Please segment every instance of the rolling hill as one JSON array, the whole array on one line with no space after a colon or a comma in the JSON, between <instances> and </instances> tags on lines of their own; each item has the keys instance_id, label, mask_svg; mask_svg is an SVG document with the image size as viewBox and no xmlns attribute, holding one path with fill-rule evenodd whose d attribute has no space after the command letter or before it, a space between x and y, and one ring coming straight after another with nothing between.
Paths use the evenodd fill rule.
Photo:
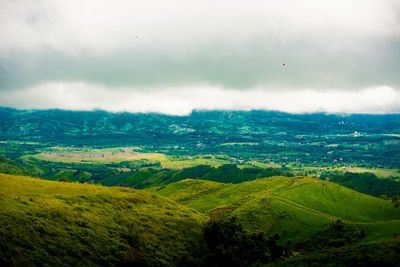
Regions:
<instances>
[{"instance_id":1,"label":"rolling hill","mask_svg":"<svg viewBox=\"0 0 400 267\"><path fill-rule=\"evenodd\" d=\"M400 209L394 207L390 201L377 198L354 191L336 184L306 177L289 177L275 176L237 184L225 184L207 181L187 179L180 182L148 189L152 192L160 194L205 214L212 216L218 216L222 214L226 214L237 217L246 228L254 232L266 232L270 234L279 233L286 240L290 239L296 242L303 241L312 237L318 231L328 224L339 219L346 223L355 225L364 231L366 235L361 242L389 239L393 237L393 233L400 231Z\"/></svg>"},{"instance_id":2,"label":"rolling hill","mask_svg":"<svg viewBox=\"0 0 400 267\"><path fill-rule=\"evenodd\" d=\"M47 181L28 177L0 174L0 266L12 265L89 266L97 265L108 266L131 264L160 266L180 263L188 258L199 242L203 223L207 220L206 216L163 197L148 192L116 187L112 188L94 185Z\"/></svg>"},{"instance_id":3,"label":"rolling hill","mask_svg":"<svg viewBox=\"0 0 400 267\"><path fill-rule=\"evenodd\" d=\"M377 252L380 247L393 254L400 246L398 242L376 242L389 241L400 228L400 209L396 209L390 201L362 194L336 184L306 177L292 177L276 176L235 184L227 184L210 181L189 179L143 190L66 182L49 181L22 176L0 174L0 262L2 266L17 265L98 266L123 266L127 265L152 266L200 265L204 249L203 228L209 217L216 219L224 215L235 216L249 233L266 233L270 237L277 233L281 236L279 242L284 246L290 239L295 250L325 231L340 219L363 236L356 246L373 249L367 262L374 262L371 255L381 255ZM312 250L275 264L299 264L313 262L323 263L324 257L336 257L338 263L343 258L337 255L344 254L343 259L354 261L358 250L352 242L349 246L325 250ZM398 257L394 253L387 262L395 261Z\"/></svg>"}]
</instances>

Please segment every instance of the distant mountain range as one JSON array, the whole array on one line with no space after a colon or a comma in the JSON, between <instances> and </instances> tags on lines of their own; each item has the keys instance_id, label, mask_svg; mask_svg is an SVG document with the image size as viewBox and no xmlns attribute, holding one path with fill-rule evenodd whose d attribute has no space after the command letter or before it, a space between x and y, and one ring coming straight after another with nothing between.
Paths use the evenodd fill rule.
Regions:
<instances>
[{"instance_id":1,"label":"distant mountain range","mask_svg":"<svg viewBox=\"0 0 400 267\"><path fill-rule=\"evenodd\" d=\"M309 114L293 114L263 111L195 111L187 116L173 116L151 113L111 113L103 111L30 110L19 110L7 108L0 108L0 140L15 140L79 146L113 146L136 145L148 150L187 155L209 154L227 154L233 156L237 155L243 158L262 156L281 163L297 161L308 162L334 162L332 161L354 162L354 158L363 162L389 167L396 165L396 158L400 158L400 114L377 115ZM284 155L275 156L279 153L287 153ZM333 149L339 153L332 154Z\"/></svg>"},{"instance_id":2,"label":"distant mountain range","mask_svg":"<svg viewBox=\"0 0 400 267\"><path fill-rule=\"evenodd\" d=\"M67 142L72 139L84 137L86 141L90 142L105 136L119 136L124 139L145 141L149 138L157 137L168 140L205 138L211 142L216 139L221 139L229 141L246 141L276 135L318 135L370 133L376 134L383 133L400 133L400 114L376 115L366 115L362 114L354 115L328 114L292 114L268 111L195 111L187 116L174 116L152 113L111 113L103 111L77 111L55 110L19 110L7 108L0 108L0 128L1 138L33 140L39 139L48 141Z\"/></svg>"}]
</instances>

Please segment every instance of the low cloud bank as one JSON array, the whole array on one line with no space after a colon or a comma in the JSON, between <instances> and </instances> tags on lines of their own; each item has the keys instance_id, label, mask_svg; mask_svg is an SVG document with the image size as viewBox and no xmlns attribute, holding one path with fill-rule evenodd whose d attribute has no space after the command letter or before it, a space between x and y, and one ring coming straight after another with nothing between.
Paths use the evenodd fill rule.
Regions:
<instances>
[{"instance_id":1,"label":"low cloud bank","mask_svg":"<svg viewBox=\"0 0 400 267\"><path fill-rule=\"evenodd\" d=\"M249 110L253 109L268 110L273 110L292 113L311 113L315 112L338 113L367 113L371 114L400 113L400 92L389 86L380 86L348 91L331 89L322 91L313 89L279 90L268 88L254 88L246 90L235 90L206 85L202 86L186 86L166 88L114 88L82 82L49 82L19 90L0 92L0 106L24 109L49 109L56 108L70 110L89 110L100 109L113 112L156 112L174 115L187 115L193 110Z\"/></svg>"}]
</instances>

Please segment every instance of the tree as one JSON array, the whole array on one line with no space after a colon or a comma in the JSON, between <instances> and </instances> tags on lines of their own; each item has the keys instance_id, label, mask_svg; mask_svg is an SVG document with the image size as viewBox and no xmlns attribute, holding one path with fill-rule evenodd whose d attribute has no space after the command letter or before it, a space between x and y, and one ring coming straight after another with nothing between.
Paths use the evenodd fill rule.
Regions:
<instances>
[{"instance_id":1,"label":"tree","mask_svg":"<svg viewBox=\"0 0 400 267\"><path fill-rule=\"evenodd\" d=\"M268 239L265 233L251 234L247 233L237 221L236 217L230 217L232 218L213 219L204 227L203 235L206 247L205 250L204 265L211 266L246 266L254 264L264 264L280 257L284 254L285 248L278 245L279 235L277 234Z\"/></svg>"}]
</instances>

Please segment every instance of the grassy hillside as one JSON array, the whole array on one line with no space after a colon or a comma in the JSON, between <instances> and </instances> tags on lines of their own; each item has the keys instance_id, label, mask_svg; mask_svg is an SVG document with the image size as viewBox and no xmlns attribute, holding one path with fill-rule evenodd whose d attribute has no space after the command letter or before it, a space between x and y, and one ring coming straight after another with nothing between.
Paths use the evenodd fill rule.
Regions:
<instances>
[{"instance_id":1,"label":"grassy hillside","mask_svg":"<svg viewBox=\"0 0 400 267\"><path fill-rule=\"evenodd\" d=\"M392 238L394 232L398 232L400 228L400 209L394 207L390 201L385 200L362 194L336 184L324 182L320 180L303 177L287 177L277 176L236 184L223 184L214 182L198 180L186 180L164 186L148 189L151 191L170 198L191 208L212 216L223 214L236 215L246 228L256 232L266 231L271 234L280 233L284 239L291 239L297 241L308 239L315 233L329 223L341 218L344 222L354 224L365 231L366 236L362 241L368 241Z\"/></svg>"},{"instance_id":2,"label":"grassy hillside","mask_svg":"<svg viewBox=\"0 0 400 267\"><path fill-rule=\"evenodd\" d=\"M286 248L303 252L279 263L285 265L318 262L323 264L326 257L334 258L337 263L352 263L364 255L360 251L372 249L367 258L360 258L362 262L374 262L374 255L382 262L397 261L399 242L369 243L373 241L388 240L399 234L400 224L400 210L389 201L362 194L336 184L305 177L289 177L277 176L236 184L226 184L209 181L189 179L170 184L148 189L153 192L140 191L126 188L40 180L28 177L0 174L0 266L12 265L89 266L97 265L104 266L139 265L148 266L190 265L195 266L200 263L205 254L203 227L209 216L216 218L226 215L235 216L250 233L267 233L270 237L277 232L280 236L279 243ZM311 248L320 237L324 241L335 242L338 234L340 242L344 242L341 248L323 247ZM341 232L332 231L336 219L342 219L349 234L341 237ZM253 241L260 241L261 235L248 236ZM355 234L359 237L348 243L346 238ZM382 255L390 254L389 260ZM361 244L354 246L358 239Z\"/></svg>"},{"instance_id":3,"label":"grassy hillside","mask_svg":"<svg viewBox=\"0 0 400 267\"><path fill-rule=\"evenodd\" d=\"M199 242L202 224L206 221L206 216L160 196L147 192L121 188L112 188L93 185L47 181L26 177L0 174L0 262L1 266L12 265L49 265L53 266L82 265L116 265L127 264L162 265L177 264L182 260L186 260L190 253Z\"/></svg>"},{"instance_id":4,"label":"grassy hillside","mask_svg":"<svg viewBox=\"0 0 400 267\"><path fill-rule=\"evenodd\" d=\"M384 221L399 218L400 210L394 209L392 203L389 201L362 194L334 183L328 183L316 180L305 180L298 183L294 186L287 188L276 193L277 196L291 202L307 207L325 214L328 214L341 219L356 222L367 222Z\"/></svg>"},{"instance_id":5,"label":"grassy hillside","mask_svg":"<svg viewBox=\"0 0 400 267\"><path fill-rule=\"evenodd\" d=\"M7 158L0 155L0 173L5 173L19 175L28 175L30 171L25 168L20 166L13 160Z\"/></svg>"}]
</instances>

